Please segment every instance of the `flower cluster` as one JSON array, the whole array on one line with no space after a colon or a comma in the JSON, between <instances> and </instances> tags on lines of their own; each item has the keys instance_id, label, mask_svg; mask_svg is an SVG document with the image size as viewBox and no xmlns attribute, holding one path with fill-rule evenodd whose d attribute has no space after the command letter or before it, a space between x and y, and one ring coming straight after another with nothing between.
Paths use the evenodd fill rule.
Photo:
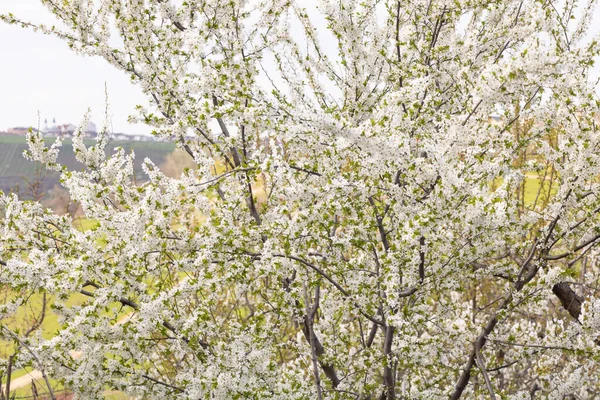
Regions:
<instances>
[{"instance_id":1,"label":"flower cluster","mask_svg":"<svg viewBox=\"0 0 600 400\"><path fill-rule=\"evenodd\" d=\"M43 370L85 399L101 398L107 388L150 398L364 399L493 397L514 398L578 396L592 398L600 394L597 299L600 192L599 104L594 85L588 79L600 41L586 39L594 3L518 1L321 1L307 4L298 0L151 0L43 1L65 28L38 26L43 32L61 37L77 52L102 58L131 76L153 103L151 109L138 108L134 119L153 126L158 137L175 140L198 164L177 178L166 177L150 159L143 162L147 178L141 183L133 175L134 153L106 156L107 135L88 148L77 134L73 145L84 170L70 171L56 163L60 141L48 149L37 132L29 133L27 157L62 172L62 182L95 226L82 232L67 219L14 196L0 195L0 284L23 295L0 307L0 318L10 318L27 306L27 293L45 293L53 298L52 312L61 319L58 333L21 337L18 362ZM32 25L11 15L0 17L10 23ZM6 341L20 336L2 331Z\"/></svg>"}]
</instances>

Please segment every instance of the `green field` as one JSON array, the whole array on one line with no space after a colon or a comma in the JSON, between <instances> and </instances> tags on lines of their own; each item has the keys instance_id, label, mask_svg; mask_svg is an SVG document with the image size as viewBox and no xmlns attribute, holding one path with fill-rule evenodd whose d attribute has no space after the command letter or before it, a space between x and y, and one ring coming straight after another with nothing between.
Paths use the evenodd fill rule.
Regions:
<instances>
[{"instance_id":1,"label":"green field","mask_svg":"<svg viewBox=\"0 0 600 400\"><path fill-rule=\"evenodd\" d=\"M36 163L26 160L22 155L27 146L25 137L16 135L0 134L0 183L0 189L6 193L18 187L22 193L27 186L27 180L35 179ZM161 165L169 154L175 150L175 142L141 141L111 141L107 147L107 152L112 155L117 147L121 147L127 152L133 149L135 153L134 171L136 179L143 180L145 176L141 166L144 159L149 158L157 165ZM81 170L84 166L76 160L73 150L71 139L67 138L63 142L62 148L58 158L59 163L66 166L71 170ZM43 181L45 190L49 190L59 183L59 174L51 171ZM45 142L48 147L54 142L55 138L44 138ZM92 139L84 139L84 143L89 146L96 142Z\"/></svg>"}]
</instances>

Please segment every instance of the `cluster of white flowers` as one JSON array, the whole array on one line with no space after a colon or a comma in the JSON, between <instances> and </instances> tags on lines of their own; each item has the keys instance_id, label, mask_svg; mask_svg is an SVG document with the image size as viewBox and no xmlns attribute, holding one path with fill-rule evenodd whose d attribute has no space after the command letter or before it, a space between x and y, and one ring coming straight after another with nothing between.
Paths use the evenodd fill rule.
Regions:
<instances>
[{"instance_id":1,"label":"cluster of white flowers","mask_svg":"<svg viewBox=\"0 0 600 400\"><path fill-rule=\"evenodd\" d=\"M103 132L94 146L87 147L78 133L72 143L83 170L71 172L57 163L60 141L47 148L39 132L29 133L27 157L62 173L62 182L95 226L80 232L67 219L14 196L0 195L0 284L19 296L0 307L0 317L5 321L26 309L29 293L48 293L61 327L54 335L23 337L18 362L40 368L85 399L100 398L107 387L148 398L364 399L494 397L522 399L537 395L559 398L569 394L592 398L600 394L596 297L600 159L597 122L600 108L594 86L587 81L600 41L583 42L595 3L516 1L319 1L317 5L297 0L152 0L42 1L66 27L41 30L62 37L79 53L101 57L129 75L153 101L152 109L138 108L136 119L154 127L156 136L175 140L199 165L178 178L166 177L150 159L142 163L147 179L141 183L134 177L133 156L121 150L107 157L108 136ZM6 22L31 26L13 16L0 16ZM2 331L4 340L17 340Z\"/></svg>"}]
</instances>

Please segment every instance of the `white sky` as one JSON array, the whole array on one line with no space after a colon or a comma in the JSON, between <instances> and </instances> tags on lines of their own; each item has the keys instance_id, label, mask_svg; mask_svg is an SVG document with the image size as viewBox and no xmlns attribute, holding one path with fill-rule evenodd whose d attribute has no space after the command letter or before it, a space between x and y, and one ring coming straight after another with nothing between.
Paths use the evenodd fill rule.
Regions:
<instances>
[{"instance_id":1,"label":"white sky","mask_svg":"<svg viewBox=\"0 0 600 400\"><path fill-rule=\"evenodd\" d=\"M55 117L58 124L71 123L78 124L89 106L92 110L92 120L99 128L104 120L105 82L108 88L111 107L112 132L139 133L149 133L151 129L142 125L132 125L127 122L127 117L132 114L136 104L148 105L148 101L138 88L129 82L129 77L100 58L83 57L70 50L63 40L36 32L0 22L0 131L17 126L37 126L39 111L43 128L44 119L48 119L49 125ZM0 14L11 12L21 18L34 22L53 24L54 18L38 0L0 0ZM591 30L595 33L600 32L600 8L596 8ZM315 0L304 0L309 4Z\"/></svg>"},{"instance_id":2,"label":"white sky","mask_svg":"<svg viewBox=\"0 0 600 400\"><path fill-rule=\"evenodd\" d=\"M53 117L58 124L73 123L77 125L82 119L88 107L92 109L92 120L100 128L104 120L105 99L104 88L106 83L108 89L111 108L112 127L114 132L137 133L149 133L151 129L142 125L132 125L127 122L127 117L133 113L136 104L149 104L140 89L130 83L128 76L98 57L83 57L70 50L65 42L60 39L26 29L0 22L0 131L17 126L37 126L39 110L42 128L46 117L50 126ZM26 20L52 24L54 18L38 0L0 0L0 14L11 12L15 15Z\"/></svg>"}]
</instances>

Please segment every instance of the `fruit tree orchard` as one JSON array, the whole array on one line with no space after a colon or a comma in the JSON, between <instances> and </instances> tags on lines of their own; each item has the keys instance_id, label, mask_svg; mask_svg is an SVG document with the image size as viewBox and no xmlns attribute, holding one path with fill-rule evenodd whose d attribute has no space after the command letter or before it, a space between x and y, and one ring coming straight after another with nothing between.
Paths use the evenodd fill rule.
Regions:
<instances>
[{"instance_id":1,"label":"fruit tree orchard","mask_svg":"<svg viewBox=\"0 0 600 400\"><path fill-rule=\"evenodd\" d=\"M60 316L60 329L50 338L2 325L2 338L15 344L15 366L30 366L43 372L48 387L59 381L83 399L100 398L107 388L150 398L207 399L267 399L532 398L594 397L600 394L600 300L598 296L600 223L599 101L591 74L600 43L588 33L596 1L470 0L359 1L243 0L40 0L59 21L56 26L37 25L10 13L2 20L63 38L79 54L101 57L130 76L152 102L149 108L138 106L132 118L154 127L157 137L174 139L196 162L178 178L167 177L149 160L145 160L146 182L133 182L133 153L104 154L110 138L105 127L94 146L86 147L80 134L73 140L81 170L68 170L57 163L60 141L47 148L40 134L31 130L26 156L62 173L62 183L96 225L86 232L73 228L71 220L10 194L0 196L0 282L19 294L0 307L0 318L6 319L28 305L29 294L44 293L54 298L51 312ZM85 298L75 305L68 302L74 295Z\"/></svg>"}]
</instances>

